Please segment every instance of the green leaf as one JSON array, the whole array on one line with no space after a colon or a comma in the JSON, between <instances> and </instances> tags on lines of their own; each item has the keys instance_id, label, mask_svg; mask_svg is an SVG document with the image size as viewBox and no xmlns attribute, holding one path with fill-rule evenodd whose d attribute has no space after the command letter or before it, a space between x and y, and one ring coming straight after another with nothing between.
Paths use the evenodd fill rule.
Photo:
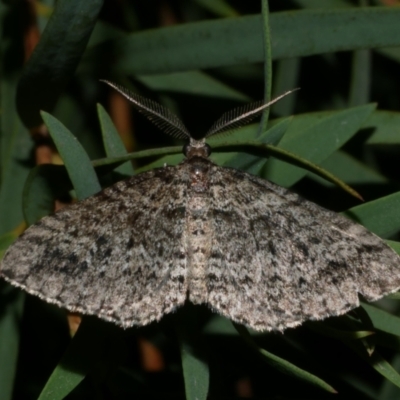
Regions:
<instances>
[{"instance_id":1,"label":"green leaf","mask_svg":"<svg viewBox=\"0 0 400 400\"><path fill-rule=\"evenodd\" d=\"M314 331L322 334L325 336L331 337L338 340L357 340L362 339L375 334L375 331L359 330L348 330L338 329L323 323L316 321L311 322L313 323L306 323L308 328Z\"/></svg>"},{"instance_id":2,"label":"green leaf","mask_svg":"<svg viewBox=\"0 0 400 400\"><path fill-rule=\"evenodd\" d=\"M59 363L52 373L41 393L38 400L61 400L75 389L90 371L101 381L101 375L105 372L100 369L105 367L116 368L115 362L121 355L121 350L115 347L122 340L118 337L121 330L111 323L107 323L95 317L89 317L85 316L82 320L81 324L73 339Z\"/></svg>"},{"instance_id":3,"label":"green leaf","mask_svg":"<svg viewBox=\"0 0 400 400\"><path fill-rule=\"evenodd\" d=\"M103 3L103 0L89 0L85 1L75 0L59 0L42 36L27 64L18 86L17 101L17 106L20 117L26 126L33 127L41 124L40 110L51 111L60 95L64 90L68 81L72 76L85 49Z\"/></svg>"},{"instance_id":4,"label":"green leaf","mask_svg":"<svg viewBox=\"0 0 400 400\"><path fill-rule=\"evenodd\" d=\"M378 172L350 155L349 154L339 150L334 153L321 163L320 166L329 171L343 181L350 185L373 184L377 185L378 184L382 185L388 182L387 178L386 178ZM332 184L314 174L309 174L312 179L326 186L332 186Z\"/></svg>"},{"instance_id":5,"label":"green leaf","mask_svg":"<svg viewBox=\"0 0 400 400\"><path fill-rule=\"evenodd\" d=\"M394 368L375 350L372 354L368 354L360 341L350 341L346 343L348 347L354 350L359 356L376 370L380 374L394 384L400 388L400 376Z\"/></svg>"},{"instance_id":6,"label":"green leaf","mask_svg":"<svg viewBox=\"0 0 400 400\"><path fill-rule=\"evenodd\" d=\"M261 0L262 33L264 56L264 103L267 103L271 101L272 83L272 47L271 43L270 14L269 9L268 0ZM271 109L267 108L263 111L261 120L259 124L257 135L258 137L263 131L264 133L267 129L270 110Z\"/></svg>"},{"instance_id":7,"label":"green leaf","mask_svg":"<svg viewBox=\"0 0 400 400\"><path fill-rule=\"evenodd\" d=\"M350 3L345 0L325 0L321 2L320 0L295 0L295 1L300 7L305 8L324 8L328 9L340 7L340 8L347 7L354 7L354 5Z\"/></svg>"},{"instance_id":8,"label":"green leaf","mask_svg":"<svg viewBox=\"0 0 400 400\"><path fill-rule=\"evenodd\" d=\"M193 352L193 348L185 342L181 342L181 351L182 365L185 384L185 389L186 399L191 400L196 400L207 399L209 380L209 369L207 364L197 355Z\"/></svg>"},{"instance_id":9,"label":"green leaf","mask_svg":"<svg viewBox=\"0 0 400 400\"><path fill-rule=\"evenodd\" d=\"M14 230L0 236L0 261L2 258L4 253L7 249L18 237L23 231L24 225L22 224L21 226Z\"/></svg>"},{"instance_id":10,"label":"green leaf","mask_svg":"<svg viewBox=\"0 0 400 400\"><path fill-rule=\"evenodd\" d=\"M263 143L274 145L278 144L289 128L289 125L293 122L293 117L288 117L279 120L271 127L260 136L259 140Z\"/></svg>"},{"instance_id":11,"label":"green leaf","mask_svg":"<svg viewBox=\"0 0 400 400\"><path fill-rule=\"evenodd\" d=\"M125 147L118 132L115 127L110 117L103 107L98 103L97 110L101 128L103 141L107 157L121 156L127 154L126 148ZM116 172L118 172L124 175L132 176L134 172L131 162L128 162L123 164L116 168Z\"/></svg>"},{"instance_id":12,"label":"green leaf","mask_svg":"<svg viewBox=\"0 0 400 400\"><path fill-rule=\"evenodd\" d=\"M253 174L258 175L266 161L266 154L260 156L244 153L239 151L231 154L217 153L212 153L210 159L219 165L240 169ZM276 145L286 132L293 118L289 117L280 120L267 130L260 135L256 140L260 143L271 144ZM249 140L256 137L257 130L250 126L246 128L242 128L239 132L233 132L233 134L229 135L228 140L230 141L234 139L234 137L245 137ZM210 144L215 145L218 152L218 144L224 143L220 138L216 138L217 140L213 143L210 139Z\"/></svg>"},{"instance_id":13,"label":"green leaf","mask_svg":"<svg viewBox=\"0 0 400 400\"><path fill-rule=\"evenodd\" d=\"M351 82L349 98L349 106L356 106L364 104L369 101L369 91L371 86L370 82L371 78L371 51L366 49L364 50L358 50L353 52L352 67L352 76L350 82Z\"/></svg>"},{"instance_id":14,"label":"green leaf","mask_svg":"<svg viewBox=\"0 0 400 400\"><path fill-rule=\"evenodd\" d=\"M378 396L379 400L389 400L398 399L400 396L400 391L398 386L394 385L389 381L385 380L382 385L381 389ZM400 355L398 354L397 353L392 361L392 365L393 367L396 371L400 370Z\"/></svg>"},{"instance_id":15,"label":"green leaf","mask_svg":"<svg viewBox=\"0 0 400 400\"><path fill-rule=\"evenodd\" d=\"M1 87L0 94L0 192L0 235L5 233L13 229L23 221L22 204L22 196L24 184L29 172L29 162L31 153L33 148L33 144L28 131L24 128L19 119L15 109L15 93L16 79L9 77L6 81L2 75L0 82Z\"/></svg>"},{"instance_id":16,"label":"green leaf","mask_svg":"<svg viewBox=\"0 0 400 400\"><path fill-rule=\"evenodd\" d=\"M345 214L364 226L369 230L382 237L389 237L400 230L400 215L399 211L400 207L400 192L395 193L363 204L352 208L345 212Z\"/></svg>"},{"instance_id":17,"label":"green leaf","mask_svg":"<svg viewBox=\"0 0 400 400\"><path fill-rule=\"evenodd\" d=\"M115 60L114 69L120 73L132 75L166 73L259 62L263 62L262 25L261 15L222 19L177 25L161 29L145 31L128 35L124 38L101 44L90 49L85 55L82 66L83 70L88 68L93 60L108 58ZM400 16L400 10L392 7L369 7L363 8L330 9L290 11L271 14L270 19L272 38L272 51L273 59L305 56L339 51L400 45L400 27L398 23Z\"/></svg>"},{"instance_id":18,"label":"green leaf","mask_svg":"<svg viewBox=\"0 0 400 400\"><path fill-rule=\"evenodd\" d=\"M387 145L400 144L400 113L398 112L384 111L378 110L373 112L367 120L364 125L365 128L373 128L374 130L372 134L367 138L366 144L371 145Z\"/></svg>"},{"instance_id":19,"label":"green leaf","mask_svg":"<svg viewBox=\"0 0 400 400\"><path fill-rule=\"evenodd\" d=\"M400 242L393 241L389 240L385 240L386 244L387 244L395 251L400 255Z\"/></svg>"},{"instance_id":20,"label":"green leaf","mask_svg":"<svg viewBox=\"0 0 400 400\"><path fill-rule=\"evenodd\" d=\"M134 78L151 89L158 92L181 93L199 96L205 96L215 98L226 99L247 102L251 100L248 96L225 84L202 71L188 71L186 72L182 72L165 74L143 75L134 76L136 77Z\"/></svg>"},{"instance_id":21,"label":"green leaf","mask_svg":"<svg viewBox=\"0 0 400 400\"><path fill-rule=\"evenodd\" d=\"M375 107L375 105L366 105L349 109L338 112L333 112L329 115L321 117L318 113L313 120L312 114L305 117L296 124L297 117L294 118L287 132L280 142L278 147L296 154L296 155L314 163L319 164L338 149L356 133L362 124ZM287 187L291 186L307 174L307 172L299 169L275 159L270 159L267 164L267 172L266 177L270 180L282 186ZM306 124L309 125L304 129L300 128Z\"/></svg>"},{"instance_id":22,"label":"green leaf","mask_svg":"<svg viewBox=\"0 0 400 400\"><path fill-rule=\"evenodd\" d=\"M101 187L98 181L96 173L86 152L69 130L64 125L51 115L43 111L41 113L42 117L45 122L51 136L64 163L77 195L78 199L82 199L90 196L100 191Z\"/></svg>"},{"instance_id":23,"label":"green leaf","mask_svg":"<svg viewBox=\"0 0 400 400\"><path fill-rule=\"evenodd\" d=\"M198 400L207 399L209 384L209 369L206 357L206 350L200 334L201 327L199 325L198 310L193 304L186 304L180 309L175 317L177 333L179 340L183 373L184 377L186 400Z\"/></svg>"},{"instance_id":24,"label":"green leaf","mask_svg":"<svg viewBox=\"0 0 400 400\"><path fill-rule=\"evenodd\" d=\"M0 295L2 302L0 324L0 385L1 391L0 396L2 400L9 400L13 399L13 388L17 366L21 331L20 325L22 317L23 307L25 295L21 292L16 290L4 282L0 282Z\"/></svg>"},{"instance_id":25,"label":"green leaf","mask_svg":"<svg viewBox=\"0 0 400 400\"><path fill-rule=\"evenodd\" d=\"M362 303L362 307L368 314L375 328L388 333L398 336L400 336L400 318L370 304Z\"/></svg>"},{"instance_id":26,"label":"green leaf","mask_svg":"<svg viewBox=\"0 0 400 400\"><path fill-rule=\"evenodd\" d=\"M70 186L70 182L64 166L48 164L43 164L32 169L25 183L23 194L23 210L25 220L28 226L33 224L43 217L48 215L54 212L54 202L57 197L62 194L65 193Z\"/></svg>"},{"instance_id":27,"label":"green leaf","mask_svg":"<svg viewBox=\"0 0 400 400\"><path fill-rule=\"evenodd\" d=\"M218 16L223 17L236 17L239 15L234 8L231 7L226 1L222 0L195 0L196 3Z\"/></svg>"},{"instance_id":28,"label":"green leaf","mask_svg":"<svg viewBox=\"0 0 400 400\"><path fill-rule=\"evenodd\" d=\"M11 243L16 239L23 229L22 203L21 198L24 182L28 173L30 156L33 147L29 133L23 126L16 113L15 100L16 86L21 72L22 64L19 47L23 42L24 31L18 23L12 24L22 15L16 11L21 4L1 2L0 7L0 260ZM22 292L14 289L1 279L0 284L0 399L5 400L15 399L15 379L18 372L20 345L22 310L25 296Z\"/></svg>"},{"instance_id":29,"label":"green leaf","mask_svg":"<svg viewBox=\"0 0 400 400\"><path fill-rule=\"evenodd\" d=\"M235 328L250 347L257 351L268 364L284 373L304 381L312 385L320 388L326 391L333 393L337 393L335 389L327 383L318 377L306 371L301 369L293 364L261 348L256 344L246 328L242 325L234 323Z\"/></svg>"},{"instance_id":30,"label":"green leaf","mask_svg":"<svg viewBox=\"0 0 400 400\"><path fill-rule=\"evenodd\" d=\"M298 79L300 70L301 60L300 58L288 58L276 61L274 71L273 98L287 91L299 86ZM271 106L271 110L275 115L282 116L288 116L293 114L298 93L295 92Z\"/></svg>"}]
</instances>

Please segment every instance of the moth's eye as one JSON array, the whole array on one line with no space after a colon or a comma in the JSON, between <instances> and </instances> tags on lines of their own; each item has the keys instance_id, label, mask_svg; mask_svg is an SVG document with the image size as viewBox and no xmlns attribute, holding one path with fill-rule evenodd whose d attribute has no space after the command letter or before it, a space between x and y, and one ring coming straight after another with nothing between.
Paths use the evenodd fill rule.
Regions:
<instances>
[{"instance_id":1,"label":"moth's eye","mask_svg":"<svg viewBox=\"0 0 400 400\"><path fill-rule=\"evenodd\" d=\"M206 157L209 157L210 156L212 151L211 152L211 148L206 142L205 147Z\"/></svg>"},{"instance_id":2,"label":"moth's eye","mask_svg":"<svg viewBox=\"0 0 400 400\"><path fill-rule=\"evenodd\" d=\"M187 158L188 152L190 148L191 147L189 143L186 143L183 147L183 153Z\"/></svg>"}]
</instances>

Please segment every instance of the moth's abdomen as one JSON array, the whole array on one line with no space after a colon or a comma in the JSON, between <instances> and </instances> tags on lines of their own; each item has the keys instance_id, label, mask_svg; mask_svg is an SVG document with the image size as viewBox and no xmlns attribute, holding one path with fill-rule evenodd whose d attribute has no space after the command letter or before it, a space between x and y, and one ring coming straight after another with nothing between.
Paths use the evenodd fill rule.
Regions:
<instances>
[{"instance_id":1,"label":"moth's abdomen","mask_svg":"<svg viewBox=\"0 0 400 400\"><path fill-rule=\"evenodd\" d=\"M186 214L185 235L185 244L187 256L187 274L189 298L191 302L197 304L207 302L207 297L206 270L210 255L212 234L211 230L209 188L209 171L211 163L203 158L194 157L188 161L189 172L187 212Z\"/></svg>"}]
</instances>

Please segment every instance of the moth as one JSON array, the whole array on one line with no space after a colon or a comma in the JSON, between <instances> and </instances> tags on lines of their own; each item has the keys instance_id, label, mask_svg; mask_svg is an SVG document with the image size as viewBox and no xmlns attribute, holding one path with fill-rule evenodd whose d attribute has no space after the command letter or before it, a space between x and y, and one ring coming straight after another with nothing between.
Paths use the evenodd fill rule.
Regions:
<instances>
[{"instance_id":1,"label":"moth","mask_svg":"<svg viewBox=\"0 0 400 400\"><path fill-rule=\"evenodd\" d=\"M160 318L188 301L197 304L206 304L214 311L232 320L260 331L282 330L298 325L307 320L318 320L345 313L359 305L359 293L369 302L400 289L400 257L378 237L360 225L304 199L288 190L268 181L238 170L218 166L209 160L210 149L206 142L206 138L242 125L283 96L267 104L260 104L224 114L201 139L195 139L178 118L166 108L112 83L104 81L132 102L133 106L168 134L189 140L184 149L185 160L178 165L153 169L112 185L97 194L46 217L26 230L6 252L0 266L0 274L5 280L46 301L75 312L95 315L125 328L145 325Z\"/></svg>"}]
</instances>

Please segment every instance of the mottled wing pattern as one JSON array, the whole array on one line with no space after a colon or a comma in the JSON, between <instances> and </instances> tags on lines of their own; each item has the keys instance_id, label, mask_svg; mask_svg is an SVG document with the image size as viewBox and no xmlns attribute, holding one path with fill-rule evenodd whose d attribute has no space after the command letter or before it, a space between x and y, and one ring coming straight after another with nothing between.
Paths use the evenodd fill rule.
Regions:
<instances>
[{"instance_id":1,"label":"mottled wing pattern","mask_svg":"<svg viewBox=\"0 0 400 400\"><path fill-rule=\"evenodd\" d=\"M213 235L211 253L207 274L208 302L214 310L230 318L258 330L280 330L296 326L309 319L319 319L342 314L359 305L358 292L371 302L400 288L400 257L380 239L361 226L333 212L324 209L279 186L240 171L214 166L212 170L210 190L210 215L213 222Z\"/></svg>"},{"instance_id":2,"label":"mottled wing pattern","mask_svg":"<svg viewBox=\"0 0 400 400\"><path fill-rule=\"evenodd\" d=\"M95 315L123 326L142 325L161 318L165 314L184 302L186 297L185 277L186 273L186 262L182 238L185 223L186 185L176 167L165 167L144 173L113 185L96 195L64 209L51 216L44 218L25 232L5 254L0 269L0 273L6 280L30 293L70 310Z\"/></svg>"}]
</instances>

